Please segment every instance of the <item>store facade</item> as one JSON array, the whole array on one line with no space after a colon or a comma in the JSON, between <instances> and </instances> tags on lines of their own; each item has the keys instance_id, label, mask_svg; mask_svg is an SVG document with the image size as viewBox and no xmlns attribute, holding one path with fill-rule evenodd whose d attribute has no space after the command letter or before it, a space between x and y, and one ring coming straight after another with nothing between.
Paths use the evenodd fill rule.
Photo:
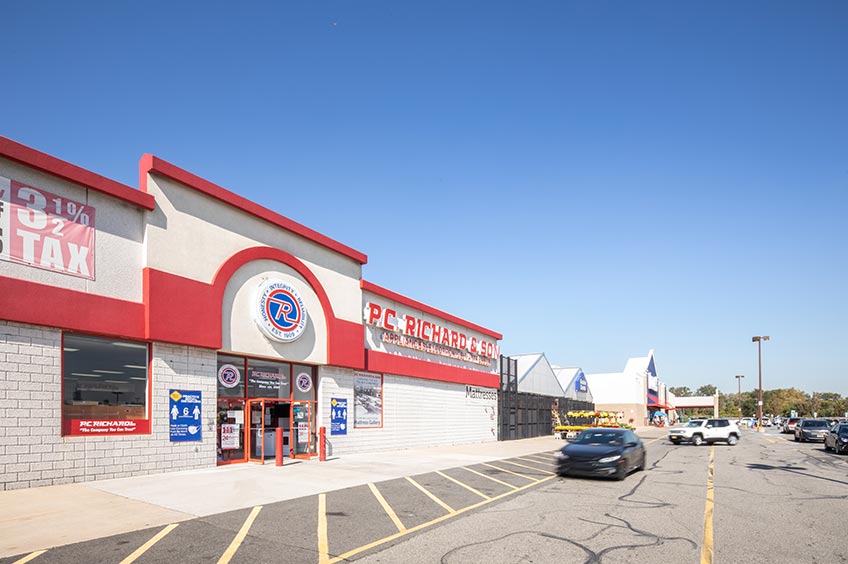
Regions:
<instances>
[{"instance_id":1,"label":"store facade","mask_svg":"<svg viewBox=\"0 0 848 564\"><path fill-rule=\"evenodd\" d=\"M284 456L307 458L317 455L319 428L325 427L331 454L495 440L498 334L363 280L366 255L160 159L146 154L141 160L138 190L0 137L0 411L0 488L8 489L274 459L276 433L282 429Z\"/></svg>"}]
</instances>

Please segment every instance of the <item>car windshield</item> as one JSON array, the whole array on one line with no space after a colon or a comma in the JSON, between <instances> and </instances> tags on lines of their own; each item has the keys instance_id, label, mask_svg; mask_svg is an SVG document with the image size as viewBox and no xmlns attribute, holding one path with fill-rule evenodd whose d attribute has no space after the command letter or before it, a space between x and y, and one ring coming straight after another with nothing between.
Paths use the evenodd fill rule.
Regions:
<instances>
[{"instance_id":1,"label":"car windshield","mask_svg":"<svg viewBox=\"0 0 848 564\"><path fill-rule=\"evenodd\" d=\"M583 430L571 443L589 445L611 445L618 446L623 444L623 436L619 433L614 433L608 432Z\"/></svg>"},{"instance_id":2,"label":"car windshield","mask_svg":"<svg viewBox=\"0 0 848 564\"><path fill-rule=\"evenodd\" d=\"M828 422L823 420L811 420L803 423L804 428L824 428L828 427Z\"/></svg>"},{"instance_id":3,"label":"car windshield","mask_svg":"<svg viewBox=\"0 0 848 564\"><path fill-rule=\"evenodd\" d=\"M685 427L699 427L703 424L703 420L690 420L690 421L686 423Z\"/></svg>"}]
</instances>

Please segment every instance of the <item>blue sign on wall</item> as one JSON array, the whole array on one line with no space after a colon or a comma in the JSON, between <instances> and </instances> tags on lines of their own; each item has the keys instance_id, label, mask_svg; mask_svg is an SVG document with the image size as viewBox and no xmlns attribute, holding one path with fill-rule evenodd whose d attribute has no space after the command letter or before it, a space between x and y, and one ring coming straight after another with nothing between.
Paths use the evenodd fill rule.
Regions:
<instances>
[{"instance_id":1,"label":"blue sign on wall","mask_svg":"<svg viewBox=\"0 0 848 564\"><path fill-rule=\"evenodd\" d=\"M348 400L340 398L331 398L331 435L346 435L347 429L347 422Z\"/></svg>"},{"instance_id":2,"label":"blue sign on wall","mask_svg":"<svg viewBox=\"0 0 848 564\"><path fill-rule=\"evenodd\" d=\"M579 376L575 381L575 392L580 393L588 393L588 384L585 375L581 372Z\"/></svg>"},{"instance_id":3,"label":"blue sign on wall","mask_svg":"<svg viewBox=\"0 0 848 564\"><path fill-rule=\"evenodd\" d=\"M201 391L170 390L169 399L170 442L200 441L202 437L202 408Z\"/></svg>"}]
</instances>

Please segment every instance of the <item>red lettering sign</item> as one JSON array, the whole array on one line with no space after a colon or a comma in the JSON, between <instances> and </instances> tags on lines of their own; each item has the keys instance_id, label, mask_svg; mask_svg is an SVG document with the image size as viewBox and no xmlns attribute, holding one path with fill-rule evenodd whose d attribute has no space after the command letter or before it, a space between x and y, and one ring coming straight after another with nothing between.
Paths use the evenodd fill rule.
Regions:
<instances>
[{"instance_id":1,"label":"red lettering sign","mask_svg":"<svg viewBox=\"0 0 848 564\"><path fill-rule=\"evenodd\" d=\"M63 435L79 436L143 434L150 433L150 420L106 420L76 419L63 420Z\"/></svg>"},{"instance_id":2,"label":"red lettering sign","mask_svg":"<svg viewBox=\"0 0 848 564\"><path fill-rule=\"evenodd\" d=\"M4 177L0 177L0 259L19 263L89 279L95 279L94 262L95 208Z\"/></svg>"}]
</instances>

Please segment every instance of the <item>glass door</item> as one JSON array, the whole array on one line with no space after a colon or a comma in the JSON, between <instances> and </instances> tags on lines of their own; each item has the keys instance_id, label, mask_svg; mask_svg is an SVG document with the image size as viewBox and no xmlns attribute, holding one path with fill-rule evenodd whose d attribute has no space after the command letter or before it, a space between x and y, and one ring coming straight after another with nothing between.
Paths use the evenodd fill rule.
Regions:
<instances>
[{"instance_id":1,"label":"glass door","mask_svg":"<svg viewBox=\"0 0 848 564\"><path fill-rule=\"evenodd\" d=\"M291 432L292 455L296 458L308 458L314 454L314 443L312 439L313 434L312 430L311 405L309 402L294 402L291 409L292 415L291 423L292 427Z\"/></svg>"},{"instance_id":2,"label":"glass door","mask_svg":"<svg viewBox=\"0 0 848 564\"><path fill-rule=\"evenodd\" d=\"M265 402L263 400L247 401L248 408L247 411L249 415L248 436L247 442L249 450L248 460L256 462L264 462L265 458L265 443L264 406Z\"/></svg>"},{"instance_id":3,"label":"glass door","mask_svg":"<svg viewBox=\"0 0 848 564\"><path fill-rule=\"evenodd\" d=\"M245 403L243 399L219 398L217 406L217 464L222 465L239 462L244 462L246 459L244 423Z\"/></svg>"}]
</instances>

